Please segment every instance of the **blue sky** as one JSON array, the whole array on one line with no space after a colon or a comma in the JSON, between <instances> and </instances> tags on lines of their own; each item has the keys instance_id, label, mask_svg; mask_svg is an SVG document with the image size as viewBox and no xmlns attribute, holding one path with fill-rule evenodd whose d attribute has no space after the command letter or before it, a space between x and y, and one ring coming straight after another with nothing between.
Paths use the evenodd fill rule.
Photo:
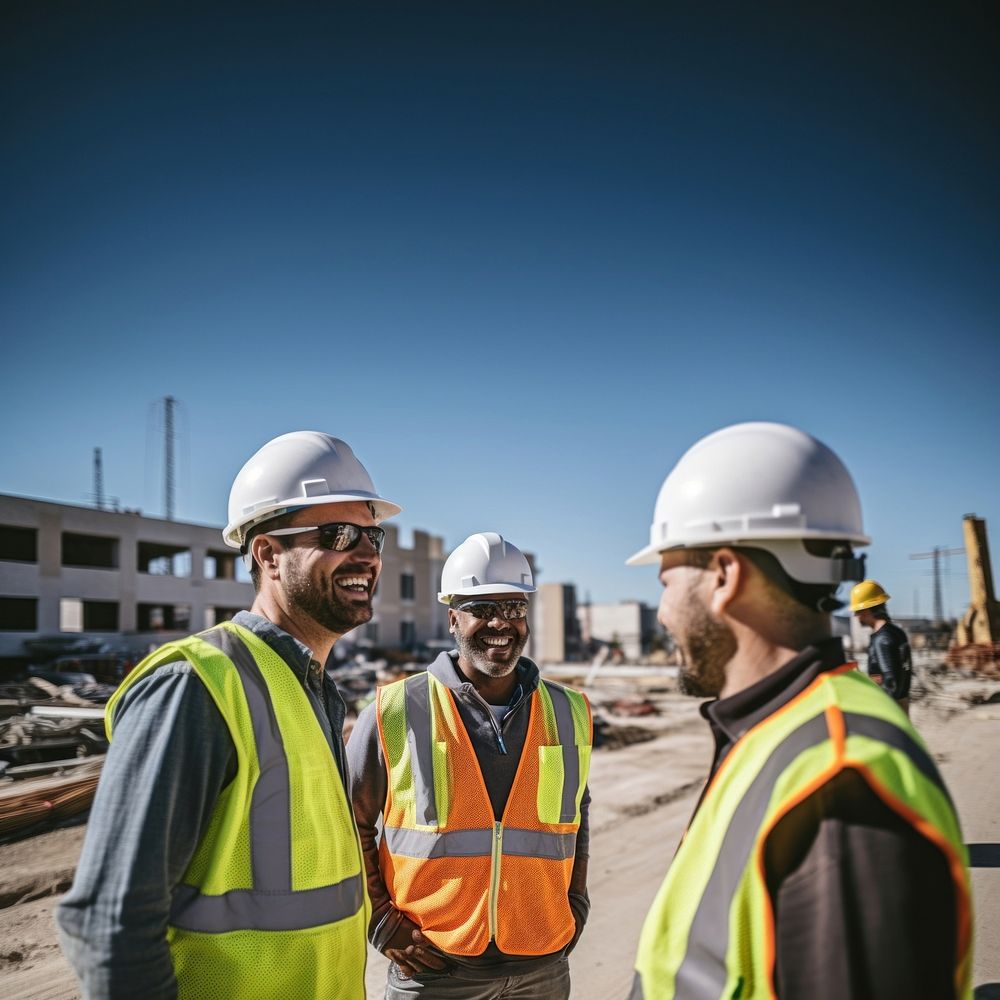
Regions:
<instances>
[{"instance_id":1,"label":"blue sky","mask_svg":"<svg viewBox=\"0 0 1000 1000\"><path fill-rule=\"evenodd\" d=\"M19 5L5 8L0 77L4 100L0 312L5 366L0 491L83 503L91 490L92 448L103 448L105 491L150 514L162 513L161 449L151 429L152 402L170 393L182 402L177 516L222 525L232 476L263 441L294 428L325 429L351 442L384 494L403 504L402 526L441 533L450 547L475 530L495 529L537 555L545 580L572 581L595 600L658 599L655 570L622 565L645 540L659 482L687 447L704 434L737 420L772 419L799 425L835 448L855 476L871 536L869 569L894 594L898 613L931 610L930 563L908 555L960 543L963 513L987 516L1000 554L999 353L1000 70L984 7L956 4L938 15L868 10L645 5L382 5L213 6L207 15L154 6ZM952 557L945 605L956 613L966 604L964 559Z\"/></svg>"}]
</instances>

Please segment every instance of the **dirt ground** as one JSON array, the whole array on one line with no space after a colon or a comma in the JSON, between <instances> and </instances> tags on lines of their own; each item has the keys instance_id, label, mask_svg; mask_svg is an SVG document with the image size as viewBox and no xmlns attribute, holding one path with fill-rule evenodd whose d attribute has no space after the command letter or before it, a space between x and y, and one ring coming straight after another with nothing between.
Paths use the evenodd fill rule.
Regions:
<instances>
[{"instance_id":1,"label":"dirt ground","mask_svg":"<svg viewBox=\"0 0 1000 1000\"><path fill-rule=\"evenodd\" d=\"M609 720L616 725L649 728L656 738L594 754L590 783L593 800L590 887L592 910L589 924L571 960L574 999L581 1000L623 1000L629 992L636 943L641 924L692 809L710 757L710 740L694 700L652 688L656 681L615 682L602 678L593 687L595 704L646 694L657 705L660 715L619 715ZM913 718L940 766L956 802L971 851L976 940L974 979L979 1000L1000 997L1000 783L997 779L997 762L1000 757L1000 681L924 672L920 675L925 692L913 705ZM83 826L48 833L0 847L0 1000L71 1000L79 996L73 976L57 947L52 914L59 893L68 885L82 844ZM386 962L372 951L366 981L370 1000L383 996Z\"/></svg>"}]
</instances>

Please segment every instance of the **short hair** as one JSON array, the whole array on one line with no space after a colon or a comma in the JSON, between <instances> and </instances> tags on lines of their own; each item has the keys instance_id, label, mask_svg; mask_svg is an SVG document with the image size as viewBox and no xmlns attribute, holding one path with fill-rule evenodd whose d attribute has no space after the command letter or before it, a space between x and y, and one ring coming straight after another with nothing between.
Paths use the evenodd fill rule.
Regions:
<instances>
[{"instance_id":1,"label":"short hair","mask_svg":"<svg viewBox=\"0 0 1000 1000\"><path fill-rule=\"evenodd\" d=\"M259 593L262 579L261 568L253 557L251 549L251 544L254 538L262 534L267 534L271 531L291 526L290 522L293 512L286 512L253 526L248 532L241 549L243 553L249 560L249 570L255 593ZM278 544L282 544L279 540L275 539Z\"/></svg>"}]
</instances>

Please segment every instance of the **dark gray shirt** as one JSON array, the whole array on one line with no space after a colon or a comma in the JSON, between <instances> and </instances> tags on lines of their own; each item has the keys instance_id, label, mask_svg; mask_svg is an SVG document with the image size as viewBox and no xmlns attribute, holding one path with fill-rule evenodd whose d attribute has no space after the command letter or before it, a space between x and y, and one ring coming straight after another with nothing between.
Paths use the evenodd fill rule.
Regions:
<instances>
[{"instance_id":1,"label":"dark gray shirt","mask_svg":"<svg viewBox=\"0 0 1000 1000\"><path fill-rule=\"evenodd\" d=\"M178 885L208 824L218 796L236 773L236 751L222 716L204 685L185 659L163 665L133 685L121 699L115 715L114 735L92 808L80 862L72 886L56 910L62 949L79 977L86 1000L175 1000L178 991L165 935L172 893ZM304 645L263 617L242 611L232 620L256 634L277 652L302 683L346 785L346 765L342 737L345 706L334 684Z\"/></svg>"},{"instance_id":2,"label":"dark gray shirt","mask_svg":"<svg viewBox=\"0 0 1000 1000\"><path fill-rule=\"evenodd\" d=\"M777 823L764 844L764 873L774 918L776 992L779 997L812 1000L875 1000L906 997L953 998L958 902L946 855L881 800L856 770L846 770L812 792ZM845 662L840 638L820 639L763 680L727 698L703 704L701 710L712 729L716 745L712 775L743 735L788 704L824 672L839 668Z\"/></svg>"}]
</instances>

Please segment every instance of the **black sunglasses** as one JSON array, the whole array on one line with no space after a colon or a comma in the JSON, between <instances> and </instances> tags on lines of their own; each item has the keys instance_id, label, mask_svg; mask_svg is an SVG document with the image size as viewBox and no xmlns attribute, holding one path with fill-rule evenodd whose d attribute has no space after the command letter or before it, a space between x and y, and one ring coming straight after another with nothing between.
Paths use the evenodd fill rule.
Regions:
<instances>
[{"instance_id":1,"label":"black sunglasses","mask_svg":"<svg viewBox=\"0 0 1000 1000\"><path fill-rule=\"evenodd\" d=\"M472 601L454 605L455 610L467 613L478 619L487 621L499 616L505 620L524 620L528 613L528 602L524 600L505 600L503 601Z\"/></svg>"},{"instance_id":2,"label":"black sunglasses","mask_svg":"<svg viewBox=\"0 0 1000 1000\"><path fill-rule=\"evenodd\" d=\"M366 534L376 553L381 553L385 539L385 529L377 526L361 526L347 522L332 522L317 526L287 528L262 532L274 536L288 536L313 531L319 531L319 546L324 549L340 552L349 551L357 546L362 536Z\"/></svg>"}]
</instances>

